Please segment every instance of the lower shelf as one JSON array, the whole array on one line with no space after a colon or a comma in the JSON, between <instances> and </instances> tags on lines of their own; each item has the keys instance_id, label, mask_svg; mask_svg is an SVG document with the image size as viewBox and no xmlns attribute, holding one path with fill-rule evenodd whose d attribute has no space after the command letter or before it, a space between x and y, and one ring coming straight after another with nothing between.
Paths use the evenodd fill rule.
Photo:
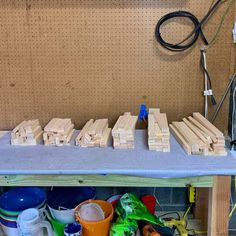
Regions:
<instances>
[{"instance_id":1,"label":"lower shelf","mask_svg":"<svg viewBox=\"0 0 236 236\"><path fill-rule=\"evenodd\" d=\"M131 187L185 187L190 185L196 187L213 187L213 176L194 177L190 178L174 179L158 179L141 177L120 175L0 175L0 186L94 186Z\"/></svg>"}]
</instances>

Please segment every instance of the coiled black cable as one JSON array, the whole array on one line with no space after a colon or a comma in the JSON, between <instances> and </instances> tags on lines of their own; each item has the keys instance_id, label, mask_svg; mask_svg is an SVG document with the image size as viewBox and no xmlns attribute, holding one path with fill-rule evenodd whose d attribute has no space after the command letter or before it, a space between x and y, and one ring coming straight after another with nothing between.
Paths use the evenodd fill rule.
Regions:
<instances>
[{"instance_id":1,"label":"coiled black cable","mask_svg":"<svg viewBox=\"0 0 236 236\"><path fill-rule=\"evenodd\" d=\"M210 9L204 18L200 21L192 13L185 11L178 11L170 13L164 16L158 21L155 32L155 36L158 42L165 48L171 51L179 52L180 51L184 51L192 47L200 36L201 36L203 41L205 45L208 45L208 42L202 31L202 27L204 24L215 11L218 7L222 0L217 0L217 1ZM187 18L192 21L193 25L194 25L194 29L185 39L180 42L176 44L169 43L165 41L162 37L161 32L161 28L164 23L173 18L180 18Z\"/></svg>"}]
</instances>

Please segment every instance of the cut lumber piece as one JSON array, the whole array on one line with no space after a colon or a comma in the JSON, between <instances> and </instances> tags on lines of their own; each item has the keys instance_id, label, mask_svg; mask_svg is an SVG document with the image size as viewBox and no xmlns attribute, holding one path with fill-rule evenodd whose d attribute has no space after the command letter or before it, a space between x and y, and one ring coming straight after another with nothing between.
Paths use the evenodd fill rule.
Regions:
<instances>
[{"instance_id":1,"label":"cut lumber piece","mask_svg":"<svg viewBox=\"0 0 236 236\"><path fill-rule=\"evenodd\" d=\"M170 129L172 132L172 133L176 139L186 152L189 155L191 155L191 148L187 140L185 140L185 139L178 130L179 129L176 129L171 123L170 125Z\"/></svg>"},{"instance_id":2,"label":"cut lumber piece","mask_svg":"<svg viewBox=\"0 0 236 236\"><path fill-rule=\"evenodd\" d=\"M170 134L168 124L167 117L165 113L160 113L160 109L156 108L151 108L149 109L148 122L148 142L149 150L153 150L157 151L168 152L170 151Z\"/></svg>"},{"instance_id":3,"label":"cut lumber piece","mask_svg":"<svg viewBox=\"0 0 236 236\"><path fill-rule=\"evenodd\" d=\"M189 121L185 118L183 118L184 123L200 138L204 143L210 145L209 141L203 134L200 130Z\"/></svg>"},{"instance_id":4,"label":"cut lumber piece","mask_svg":"<svg viewBox=\"0 0 236 236\"><path fill-rule=\"evenodd\" d=\"M193 135L190 131L190 129L186 126L184 122L172 122L172 124L179 132L183 136L185 140L188 140L188 142L191 148L192 152L197 153L199 152L199 146L197 142L198 138Z\"/></svg>"},{"instance_id":5,"label":"cut lumber piece","mask_svg":"<svg viewBox=\"0 0 236 236\"><path fill-rule=\"evenodd\" d=\"M44 129L43 138L45 146L46 145L58 146L69 145L71 144L72 137L74 133L74 125L71 121L71 119L66 118L68 119L53 118L46 126Z\"/></svg>"},{"instance_id":6,"label":"cut lumber piece","mask_svg":"<svg viewBox=\"0 0 236 236\"><path fill-rule=\"evenodd\" d=\"M88 147L107 147L109 138L110 137L111 129L108 128L108 119L99 119L94 121L93 119L90 119L85 125L79 134L76 138L76 145L78 145L81 147L87 148Z\"/></svg>"},{"instance_id":7,"label":"cut lumber piece","mask_svg":"<svg viewBox=\"0 0 236 236\"><path fill-rule=\"evenodd\" d=\"M102 136L104 132L105 128L109 127L108 126L108 119L100 119L96 128L96 135Z\"/></svg>"},{"instance_id":8,"label":"cut lumber piece","mask_svg":"<svg viewBox=\"0 0 236 236\"><path fill-rule=\"evenodd\" d=\"M213 142L217 142L217 139L215 135L210 131L206 128L200 123L195 119L193 117L189 116L188 119L195 125L205 133L208 135L209 135Z\"/></svg>"},{"instance_id":9,"label":"cut lumber piece","mask_svg":"<svg viewBox=\"0 0 236 236\"><path fill-rule=\"evenodd\" d=\"M25 120L23 121L15 127L12 131L12 133L16 133L22 126L25 126L23 125L27 122Z\"/></svg>"},{"instance_id":10,"label":"cut lumber piece","mask_svg":"<svg viewBox=\"0 0 236 236\"><path fill-rule=\"evenodd\" d=\"M54 124L57 120L57 118L54 118L44 127L44 131L47 132L52 132L52 131Z\"/></svg>"},{"instance_id":11,"label":"cut lumber piece","mask_svg":"<svg viewBox=\"0 0 236 236\"><path fill-rule=\"evenodd\" d=\"M183 118L183 122L172 122L171 126L173 131L176 134L175 137L177 136L177 140L183 147L188 154L190 146L190 153L194 155L217 156L223 156L227 155L225 147L225 139L223 135L217 128L198 113L193 113L193 117L189 116L188 119ZM186 142L188 146L186 148Z\"/></svg>"},{"instance_id":12,"label":"cut lumber piece","mask_svg":"<svg viewBox=\"0 0 236 236\"><path fill-rule=\"evenodd\" d=\"M209 130L218 138L224 138L224 136L222 132L218 129L210 122L204 117L201 114L197 112L195 113L193 113L193 118L195 119Z\"/></svg>"},{"instance_id":13,"label":"cut lumber piece","mask_svg":"<svg viewBox=\"0 0 236 236\"><path fill-rule=\"evenodd\" d=\"M38 120L27 120L29 121L24 121L15 127L11 133L11 144L14 145L26 145L24 146L31 145L36 145L41 142L42 142L43 136L43 132Z\"/></svg>"},{"instance_id":14,"label":"cut lumber piece","mask_svg":"<svg viewBox=\"0 0 236 236\"><path fill-rule=\"evenodd\" d=\"M100 147L107 147L108 146L108 142L111 134L111 128L105 128L105 129L102 135L100 142Z\"/></svg>"},{"instance_id":15,"label":"cut lumber piece","mask_svg":"<svg viewBox=\"0 0 236 236\"><path fill-rule=\"evenodd\" d=\"M169 128L166 114L164 113L157 113L159 114L154 114L154 116L162 132L169 132Z\"/></svg>"},{"instance_id":16,"label":"cut lumber piece","mask_svg":"<svg viewBox=\"0 0 236 236\"><path fill-rule=\"evenodd\" d=\"M159 114L160 113L160 109L158 108L149 108L149 114Z\"/></svg>"},{"instance_id":17,"label":"cut lumber piece","mask_svg":"<svg viewBox=\"0 0 236 236\"><path fill-rule=\"evenodd\" d=\"M86 123L84 127L83 127L76 139L76 145L79 145L78 141L80 141L83 136L84 136L91 125L92 125L94 121L95 120L91 119L87 122Z\"/></svg>"},{"instance_id":18,"label":"cut lumber piece","mask_svg":"<svg viewBox=\"0 0 236 236\"><path fill-rule=\"evenodd\" d=\"M115 125L112 130L113 142L113 144L114 148L121 149L125 149L134 148L135 132L135 128L137 121L138 117L136 116L132 116L130 112L127 112L123 114L125 115L120 116L117 121Z\"/></svg>"}]
</instances>

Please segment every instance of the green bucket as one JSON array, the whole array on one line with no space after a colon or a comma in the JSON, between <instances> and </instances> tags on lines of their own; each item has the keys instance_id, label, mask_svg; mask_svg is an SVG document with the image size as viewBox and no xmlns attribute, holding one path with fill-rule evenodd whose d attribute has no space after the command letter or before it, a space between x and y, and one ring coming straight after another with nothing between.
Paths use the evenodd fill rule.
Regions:
<instances>
[{"instance_id":1,"label":"green bucket","mask_svg":"<svg viewBox=\"0 0 236 236\"><path fill-rule=\"evenodd\" d=\"M65 224L62 223L56 220L49 214L47 214L47 217L51 224L53 228L54 232L56 235L57 236L64 236L64 230Z\"/></svg>"}]
</instances>

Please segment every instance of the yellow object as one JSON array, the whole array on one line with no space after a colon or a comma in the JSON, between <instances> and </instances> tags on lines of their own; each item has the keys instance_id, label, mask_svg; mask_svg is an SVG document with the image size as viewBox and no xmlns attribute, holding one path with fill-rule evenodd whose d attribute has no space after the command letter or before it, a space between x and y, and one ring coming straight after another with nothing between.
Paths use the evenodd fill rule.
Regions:
<instances>
[{"instance_id":1,"label":"yellow object","mask_svg":"<svg viewBox=\"0 0 236 236\"><path fill-rule=\"evenodd\" d=\"M176 228L176 229L178 232L180 236L188 236L188 230L186 229L187 223L186 225L186 220L183 218L179 219L181 220L172 219L171 221L167 221L166 220L165 225L172 228L174 225Z\"/></svg>"},{"instance_id":2,"label":"yellow object","mask_svg":"<svg viewBox=\"0 0 236 236\"><path fill-rule=\"evenodd\" d=\"M188 231L187 226L187 216L192 206L192 203L188 208L184 214L185 215L178 220L177 219L173 219L169 221L165 221L165 225L172 228L174 225L176 228L176 229L178 232L180 236L188 236L189 229Z\"/></svg>"},{"instance_id":3,"label":"yellow object","mask_svg":"<svg viewBox=\"0 0 236 236\"><path fill-rule=\"evenodd\" d=\"M109 234L110 225L113 215L114 212L113 207L111 204L105 201L99 200L89 200L82 203L78 206L76 207L75 211L75 215L76 219L83 227L83 236L96 236L94 235L101 236L108 236ZM105 215L105 219L103 220L94 222L82 220L79 215L78 212L80 207L84 204L88 204L89 203L95 203L99 205L102 209L103 210Z\"/></svg>"},{"instance_id":4,"label":"yellow object","mask_svg":"<svg viewBox=\"0 0 236 236\"><path fill-rule=\"evenodd\" d=\"M191 204L195 203L196 189L195 187L190 186L188 187L188 191L189 203Z\"/></svg>"}]
</instances>

